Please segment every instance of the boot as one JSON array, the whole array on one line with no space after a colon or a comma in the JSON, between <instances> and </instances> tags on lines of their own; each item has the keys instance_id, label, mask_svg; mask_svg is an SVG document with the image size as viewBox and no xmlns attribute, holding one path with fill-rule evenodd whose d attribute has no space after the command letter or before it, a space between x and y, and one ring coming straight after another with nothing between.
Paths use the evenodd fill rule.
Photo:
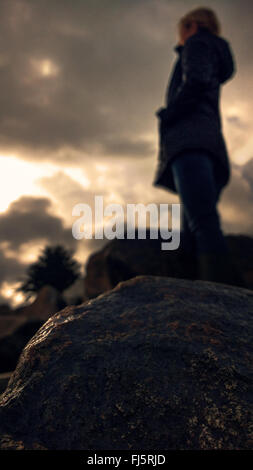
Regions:
<instances>
[{"instance_id":1,"label":"boot","mask_svg":"<svg viewBox=\"0 0 253 470\"><path fill-rule=\"evenodd\" d=\"M184 271L184 276L187 280L188 279L194 280L198 278L198 268L196 256L194 254L184 253L183 260L183 264L185 272Z\"/></svg>"},{"instance_id":2,"label":"boot","mask_svg":"<svg viewBox=\"0 0 253 470\"><path fill-rule=\"evenodd\" d=\"M200 280L204 280L242 287L247 288L247 284L238 268L231 260L229 254L211 253L202 253L198 255L199 277Z\"/></svg>"}]
</instances>

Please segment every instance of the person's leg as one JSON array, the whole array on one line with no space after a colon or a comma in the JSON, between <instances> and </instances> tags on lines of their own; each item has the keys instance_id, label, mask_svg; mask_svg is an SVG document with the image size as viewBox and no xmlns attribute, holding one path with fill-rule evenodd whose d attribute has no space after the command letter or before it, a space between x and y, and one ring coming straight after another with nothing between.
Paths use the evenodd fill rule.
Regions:
<instances>
[{"instance_id":1,"label":"person's leg","mask_svg":"<svg viewBox=\"0 0 253 470\"><path fill-rule=\"evenodd\" d=\"M211 158L206 152L189 150L177 156L172 163L172 170L175 183L187 222L189 229L195 240L196 248L197 253L206 252L216 253L226 251L226 243L220 225L219 217L216 206L219 195L213 171L213 163Z\"/></svg>"},{"instance_id":2,"label":"person's leg","mask_svg":"<svg viewBox=\"0 0 253 470\"><path fill-rule=\"evenodd\" d=\"M240 285L245 285L239 275L235 275L236 269L232 266L228 251L227 245L221 229L219 215L216 207L221 193L222 187L216 180L214 174L213 162L210 156L201 151L189 151L178 156L174 161L172 165L172 169L176 187L179 195L185 216L182 229L186 236L188 243L190 239L187 235L187 226L195 240L195 246L199 269L198 279Z\"/></svg>"}]
</instances>

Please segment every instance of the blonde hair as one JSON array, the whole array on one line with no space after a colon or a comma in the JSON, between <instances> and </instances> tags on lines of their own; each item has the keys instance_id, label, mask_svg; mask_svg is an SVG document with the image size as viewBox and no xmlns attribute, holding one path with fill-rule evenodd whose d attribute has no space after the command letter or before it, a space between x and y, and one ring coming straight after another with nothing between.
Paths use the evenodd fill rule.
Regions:
<instances>
[{"instance_id":1,"label":"blonde hair","mask_svg":"<svg viewBox=\"0 0 253 470\"><path fill-rule=\"evenodd\" d=\"M199 27L205 28L214 34L219 35L221 32L221 26L216 14L212 9L199 7L192 10L182 17L178 22L178 26L188 30L191 26L192 22L196 22Z\"/></svg>"}]
</instances>

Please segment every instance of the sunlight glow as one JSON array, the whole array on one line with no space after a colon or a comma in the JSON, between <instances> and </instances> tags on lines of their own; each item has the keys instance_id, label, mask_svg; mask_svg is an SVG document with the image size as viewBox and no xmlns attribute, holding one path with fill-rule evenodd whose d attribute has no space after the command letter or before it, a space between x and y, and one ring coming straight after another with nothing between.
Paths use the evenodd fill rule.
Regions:
<instances>
[{"instance_id":1,"label":"sunlight glow","mask_svg":"<svg viewBox=\"0 0 253 470\"><path fill-rule=\"evenodd\" d=\"M98 163L95 166L96 170L103 173L108 171L108 166L104 164Z\"/></svg>"},{"instance_id":2,"label":"sunlight glow","mask_svg":"<svg viewBox=\"0 0 253 470\"><path fill-rule=\"evenodd\" d=\"M72 179L77 182L81 184L84 188L88 188L90 185L91 184L89 179L88 178L81 169L72 167L67 167L69 168L64 168L63 172L67 175Z\"/></svg>"},{"instance_id":3,"label":"sunlight glow","mask_svg":"<svg viewBox=\"0 0 253 470\"><path fill-rule=\"evenodd\" d=\"M58 170L56 166L48 164L37 164L26 161L13 156L0 156L0 185L1 189L0 212L2 212L6 210L11 202L24 195L43 196L47 195L46 191L41 188L36 184L36 180L44 176L50 176Z\"/></svg>"},{"instance_id":4,"label":"sunlight glow","mask_svg":"<svg viewBox=\"0 0 253 470\"><path fill-rule=\"evenodd\" d=\"M33 69L35 73L44 77L50 77L57 76L59 72L59 67L55 64L49 59L37 60L39 59L31 59L31 64Z\"/></svg>"},{"instance_id":5,"label":"sunlight glow","mask_svg":"<svg viewBox=\"0 0 253 470\"><path fill-rule=\"evenodd\" d=\"M20 247L18 251L15 249L11 249L10 247L6 247L5 250L5 255L7 258L18 259L19 262L29 265L29 264L34 262L37 261L38 257L40 254L46 243L48 243L48 240L46 239L41 238L41 239L35 241L33 240L26 243L23 243Z\"/></svg>"},{"instance_id":6,"label":"sunlight glow","mask_svg":"<svg viewBox=\"0 0 253 470\"><path fill-rule=\"evenodd\" d=\"M19 285L19 283L13 283L3 282L2 286L0 290L0 293L2 297L6 298L6 302L10 304L12 308L14 308L26 301L25 300L25 295L21 292L15 292L15 290Z\"/></svg>"}]
</instances>

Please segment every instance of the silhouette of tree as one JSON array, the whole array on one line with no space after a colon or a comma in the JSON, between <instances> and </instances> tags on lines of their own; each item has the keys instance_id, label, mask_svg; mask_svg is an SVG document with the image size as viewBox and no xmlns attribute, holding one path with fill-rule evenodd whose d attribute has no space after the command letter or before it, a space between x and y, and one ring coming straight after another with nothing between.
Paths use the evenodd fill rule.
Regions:
<instances>
[{"instance_id":1,"label":"silhouette of tree","mask_svg":"<svg viewBox=\"0 0 253 470\"><path fill-rule=\"evenodd\" d=\"M61 293L75 282L81 276L80 271L80 265L77 261L73 259L73 252L64 248L64 247L60 245L54 246L46 246L43 250L37 261L31 264L27 269L26 278L16 290L27 294L27 300L33 293L37 293L44 285L51 285Z\"/></svg>"}]
</instances>

